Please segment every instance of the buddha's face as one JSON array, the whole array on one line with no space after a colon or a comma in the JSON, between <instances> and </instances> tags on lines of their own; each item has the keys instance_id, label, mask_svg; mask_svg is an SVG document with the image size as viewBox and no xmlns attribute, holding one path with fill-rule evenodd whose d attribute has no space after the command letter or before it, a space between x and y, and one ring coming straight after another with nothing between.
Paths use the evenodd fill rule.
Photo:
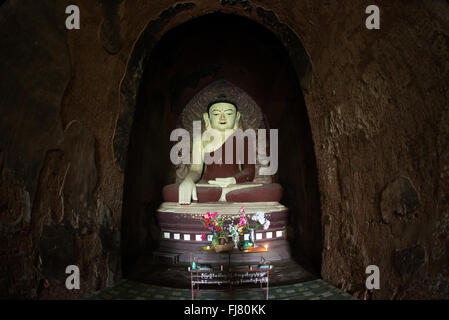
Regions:
<instances>
[{"instance_id":1,"label":"buddha's face","mask_svg":"<svg viewBox=\"0 0 449 320\"><path fill-rule=\"evenodd\" d=\"M237 118L238 113L235 106L233 104L224 102L219 102L221 103L216 103L211 106L209 110L209 116L211 127L214 129L220 130L222 131L228 129L233 129L235 125Z\"/></svg>"}]
</instances>

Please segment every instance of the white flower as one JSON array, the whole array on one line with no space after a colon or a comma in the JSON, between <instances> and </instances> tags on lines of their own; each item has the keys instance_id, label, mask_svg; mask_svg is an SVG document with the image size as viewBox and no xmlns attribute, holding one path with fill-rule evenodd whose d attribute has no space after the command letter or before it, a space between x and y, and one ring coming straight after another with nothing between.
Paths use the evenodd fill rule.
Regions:
<instances>
[{"instance_id":1,"label":"white flower","mask_svg":"<svg viewBox=\"0 0 449 320\"><path fill-rule=\"evenodd\" d=\"M229 228L228 228L230 233L233 237L237 235L238 234L237 231L236 226L231 223L230 225L229 223Z\"/></svg>"},{"instance_id":2,"label":"white flower","mask_svg":"<svg viewBox=\"0 0 449 320\"><path fill-rule=\"evenodd\" d=\"M252 218L252 220L257 221L261 224L264 224L266 220L264 216L264 212L257 212Z\"/></svg>"}]
</instances>

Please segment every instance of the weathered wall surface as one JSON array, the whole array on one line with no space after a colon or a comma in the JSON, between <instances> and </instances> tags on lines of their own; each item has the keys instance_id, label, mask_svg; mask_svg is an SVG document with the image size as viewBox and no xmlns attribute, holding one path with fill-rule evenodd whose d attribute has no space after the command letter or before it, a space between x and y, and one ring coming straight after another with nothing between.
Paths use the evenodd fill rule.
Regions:
<instances>
[{"instance_id":1,"label":"weathered wall surface","mask_svg":"<svg viewBox=\"0 0 449 320\"><path fill-rule=\"evenodd\" d=\"M0 7L0 32L3 43L0 49L0 296L39 298L77 298L120 279L120 234L124 175L112 146L120 111L120 86L136 41L149 23L154 33L150 39L155 42L169 29L195 17L218 11L246 16L264 25L288 45L288 40L276 20L290 27L301 41L310 58L312 69L302 84L314 142L323 217L323 251L322 274L324 279L360 297L365 295L365 267L370 264L379 265L381 272L381 289L367 295L373 298L449 298L449 112L448 108L449 90L449 7L446 1L378 1L381 10L381 30L371 31L364 28L366 1L223 1L106 1L71 1L81 8L81 30L66 31L64 27L66 1L9 1ZM81 267L81 290L70 292L64 288L65 268L70 263ZM289 52L297 73L303 64L295 60L295 52Z\"/></svg>"}]
</instances>

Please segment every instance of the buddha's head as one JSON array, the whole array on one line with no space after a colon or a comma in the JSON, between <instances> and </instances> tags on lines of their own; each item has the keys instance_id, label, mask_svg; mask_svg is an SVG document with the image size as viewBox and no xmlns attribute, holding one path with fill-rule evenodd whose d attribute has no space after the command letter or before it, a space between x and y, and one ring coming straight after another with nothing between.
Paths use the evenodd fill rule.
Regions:
<instances>
[{"instance_id":1,"label":"buddha's head","mask_svg":"<svg viewBox=\"0 0 449 320\"><path fill-rule=\"evenodd\" d=\"M227 129L234 129L234 130L238 128L238 122L240 118L240 113L239 113L236 105L231 102L227 101L220 101L216 102L212 102L208 107L208 112L204 114L204 118L206 123L206 127L209 126L213 129L223 131Z\"/></svg>"}]
</instances>

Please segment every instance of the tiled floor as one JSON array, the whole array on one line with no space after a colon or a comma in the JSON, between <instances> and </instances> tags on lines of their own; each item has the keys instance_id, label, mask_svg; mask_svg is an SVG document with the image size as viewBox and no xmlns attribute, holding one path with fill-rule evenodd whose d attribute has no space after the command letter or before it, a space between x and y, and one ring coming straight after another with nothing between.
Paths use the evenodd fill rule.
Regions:
<instances>
[{"instance_id":1,"label":"tiled floor","mask_svg":"<svg viewBox=\"0 0 449 320\"><path fill-rule=\"evenodd\" d=\"M153 285L127 280L122 280L114 286L95 293L85 298L91 300L112 300L116 299L123 300L192 300L191 291L188 289L183 289ZM352 296L334 287L321 279L287 285L270 287L269 296L269 300L347 300L354 299ZM232 300L262 300L266 297L264 292L251 292L244 290L237 289L233 291ZM226 289L221 292L213 292L196 294L194 299L201 300L226 300L230 299L229 293Z\"/></svg>"}]
</instances>

